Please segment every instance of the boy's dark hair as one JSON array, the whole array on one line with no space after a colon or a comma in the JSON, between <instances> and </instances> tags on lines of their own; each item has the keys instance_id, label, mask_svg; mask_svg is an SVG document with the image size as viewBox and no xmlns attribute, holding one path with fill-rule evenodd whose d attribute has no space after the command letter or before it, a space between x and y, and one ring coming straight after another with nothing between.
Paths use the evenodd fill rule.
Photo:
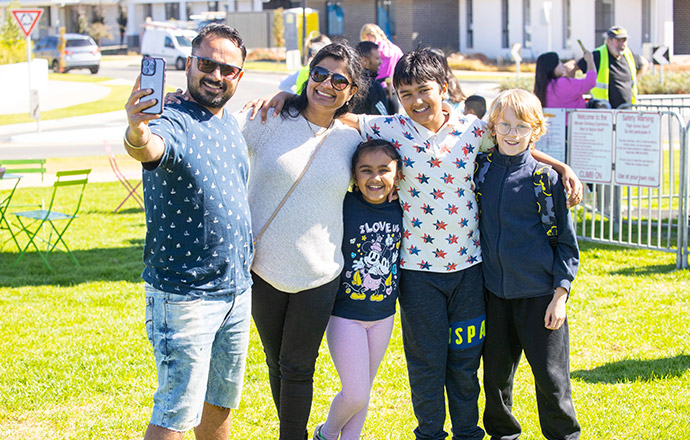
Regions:
<instances>
[{"instance_id":1,"label":"boy's dark hair","mask_svg":"<svg viewBox=\"0 0 690 440\"><path fill-rule=\"evenodd\" d=\"M402 163L402 159L396 148L388 141L380 139L372 139L367 141L366 141L359 144L354 153L351 160L351 172L353 177L354 177L357 165L361 156L365 153L375 151L382 151L390 157L395 160L397 169L396 170L396 174L401 172L403 164ZM355 184L352 189L358 190Z\"/></svg>"},{"instance_id":2,"label":"boy's dark hair","mask_svg":"<svg viewBox=\"0 0 690 440\"><path fill-rule=\"evenodd\" d=\"M486 102L485 98L479 95L472 95L467 97L465 101L465 109L469 109L473 111L476 116L480 119L482 119L486 112Z\"/></svg>"},{"instance_id":3,"label":"boy's dark hair","mask_svg":"<svg viewBox=\"0 0 690 440\"><path fill-rule=\"evenodd\" d=\"M460 82L454 74L447 60L445 53L442 49L434 48L426 48L425 50L430 52L437 57L443 66L445 73L445 79L448 89L448 100L453 103L461 103L465 98L465 96L461 89Z\"/></svg>"},{"instance_id":4,"label":"boy's dark hair","mask_svg":"<svg viewBox=\"0 0 690 440\"><path fill-rule=\"evenodd\" d=\"M236 29L221 23L212 23L203 27L192 41L192 54L199 47L207 36L229 39L241 50L243 63L246 58L247 51L243 41L240 35Z\"/></svg>"},{"instance_id":5,"label":"boy's dark hair","mask_svg":"<svg viewBox=\"0 0 690 440\"><path fill-rule=\"evenodd\" d=\"M309 65L310 71L324 59L329 58L344 61L346 70L350 80L350 87L355 87L356 91L352 98L342 106L336 110L334 118L350 111L356 101L359 90L358 84L361 82L362 67L360 58L356 51L346 42L336 42L328 45L319 50L312 60ZM308 79L300 94L291 96L286 102L281 112L281 116L285 118L289 117L294 118L298 117L308 105L307 92L307 85L310 79Z\"/></svg>"},{"instance_id":6,"label":"boy's dark hair","mask_svg":"<svg viewBox=\"0 0 690 440\"><path fill-rule=\"evenodd\" d=\"M415 82L420 83L431 81L437 82L441 88L446 82L446 75L444 66L437 55L433 54L429 48L407 52L397 63L394 70L393 81L394 88L397 88L402 85L410 85Z\"/></svg>"},{"instance_id":7,"label":"boy's dark hair","mask_svg":"<svg viewBox=\"0 0 690 440\"><path fill-rule=\"evenodd\" d=\"M370 41L363 41L359 43L358 43L356 47L356 49L360 57L366 57L370 55L373 50L378 50L378 46L377 44Z\"/></svg>"}]
</instances>

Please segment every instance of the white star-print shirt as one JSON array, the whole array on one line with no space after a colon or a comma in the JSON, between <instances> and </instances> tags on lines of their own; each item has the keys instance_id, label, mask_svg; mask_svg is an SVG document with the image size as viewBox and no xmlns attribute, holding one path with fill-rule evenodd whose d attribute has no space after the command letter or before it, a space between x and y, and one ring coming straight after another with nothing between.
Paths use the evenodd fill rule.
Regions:
<instances>
[{"instance_id":1,"label":"white star-print shirt","mask_svg":"<svg viewBox=\"0 0 690 440\"><path fill-rule=\"evenodd\" d=\"M478 222L478 213L474 190L473 176L476 157L480 148L487 150L493 145L486 130L484 122L471 115L466 116L454 112L444 102L444 111L449 113L449 120L435 133L416 123L409 116L360 116L360 131L364 137L388 140L397 148L403 160L403 177L399 183L399 195L403 213L403 242L400 267L404 269L434 272L452 272L461 270L481 262Z\"/></svg>"},{"instance_id":2,"label":"white star-print shirt","mask_svg":"<svg viewBox=\"0 0 690 440\"><path fill-rule=\"evenodd\" d=\"M158 290L195 296L241 293L252 285L249 269L253 254L250 211L247 202L248 156L246 142L233 116L226 112L220 117L213 116L208 110L193 102L167 105L163 115L149 124L151 131L165 139L165 151L159 164L144 164L143 177L147 231L144 252L145 268L141 277Z\"/></svg>"}]
</instances>

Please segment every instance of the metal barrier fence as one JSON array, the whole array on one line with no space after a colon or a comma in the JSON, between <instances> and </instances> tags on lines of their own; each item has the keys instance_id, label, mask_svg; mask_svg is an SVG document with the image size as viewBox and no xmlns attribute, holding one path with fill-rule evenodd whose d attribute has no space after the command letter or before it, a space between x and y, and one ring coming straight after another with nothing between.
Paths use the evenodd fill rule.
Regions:
<instances>
[{"instance_id":1,"label":"metal barrier fence","mask_svg":"<svg viewBox=\"0 0 690 440\"><path fill-rule=\"evenodd\" d=\"M586 184L583 200L575 215L578 238L583 240L667 252L676 253L676 267L688 268L688 133L690 123L686 124L681 112L690 114L690 95L686 105L665 103L660 100L644 100L633 106L628 106L624 109L658 113L661 118L662 153L661 164L661 183L658 188L630 185L600 184Z\"/></svg>"}]
</instances>

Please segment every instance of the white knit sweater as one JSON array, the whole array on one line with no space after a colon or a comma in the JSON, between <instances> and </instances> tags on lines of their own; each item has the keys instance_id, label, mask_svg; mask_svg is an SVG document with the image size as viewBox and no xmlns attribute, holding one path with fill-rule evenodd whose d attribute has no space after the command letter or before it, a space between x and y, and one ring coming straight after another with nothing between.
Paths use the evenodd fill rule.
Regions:
<instances>
[{"instance_id":1,"label":"white knit sweater","mask_svg":"<svg viewBox=\"0 0 690 440\"><path fill-rule=\"evenodd\" d=\"M324 285L338 277L343 267L341 247L343 232L342 204L350 181L350 161L355 148L362 140L357 130L347 127L336 120L307 172L257 243L252 270L275 288L287 292L294 293ZM247 114L238 114L237 118L247 142L250 154L249 200L254 234L258 234L304 168L322 137L315 135L303 117L287 118L270 116L265 124L260 123L260 118L250 121Z\"/></svg>"}]
</instances>

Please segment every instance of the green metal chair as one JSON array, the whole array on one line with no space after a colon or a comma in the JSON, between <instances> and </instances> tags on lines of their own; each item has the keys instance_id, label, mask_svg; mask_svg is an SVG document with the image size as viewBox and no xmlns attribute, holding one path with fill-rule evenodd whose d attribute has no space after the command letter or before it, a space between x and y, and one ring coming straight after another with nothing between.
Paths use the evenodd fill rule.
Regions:
<instances>
[{"instance_id":1,"label":"green metal chair","mask_svg":"<svg viewBox=\"0 0 690 440\"><path fill-rule=\"evenodd\" d=\"M0 195L0 232L7 230L9 234L10 238L0 241L0 250L4 249L5 244L10 241L14 242L18 250L22 250L12 229L7 217L10 204L17 187L22 176L6 173L4 168L0 166L0 172L3 176L0 176L0 181L5 180L9 182L14 182L14 185L10 184L10 188L6 196Z\"/></svg>"},{"instance_id":2,"label":"green metal chair","mask_svg":"<svg viewBox=\"0 0 690 440\"><path fill-rule=\"evenodd\" d=\"M9 173L24 176L27 174L40 174L41 184L44 184L44 177L46 173L46 166L45 168L46 159L0 159L0 167L6 168L6 172ZM39 207L44 210L45 204L44 200L41 200L41 203L28 204L24 205L14 205L13 208L22 207Z\"/></svg>"},{"instance_id":3,"label":"green metal chair","mask_svg":"<svg viewBox=\"0 0 690 440\"><path fill-rule=\"evenodd\" d=\"M79 263L67 246L63 238L66 231L78 214L87 182L90 169L84 170L62 171L56 173L56 181L53 185L52 197L46 209L18 212L12 213L16 218L21 229L27 236L28 242L13 265L16 267L30 246L34 248L50 271L54 271L46 258L60 243L78 267ZM37 241L44 242L46 247L44 252L40 250ZM49 226L47 233L39 234L44 225ZM61 210L70 212L65 213L54 210L59 205Z\"/></svg>"}]
</instances>

